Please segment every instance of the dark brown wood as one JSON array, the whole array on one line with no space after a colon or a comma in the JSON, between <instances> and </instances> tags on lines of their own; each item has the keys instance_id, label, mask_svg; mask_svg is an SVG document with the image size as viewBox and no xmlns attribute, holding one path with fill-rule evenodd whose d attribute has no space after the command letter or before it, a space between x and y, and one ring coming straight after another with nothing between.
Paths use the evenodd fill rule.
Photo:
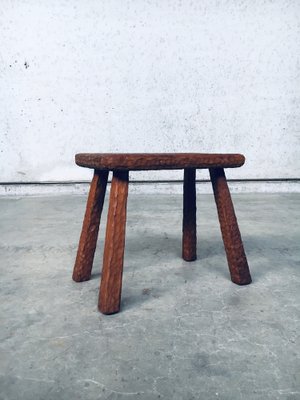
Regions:
<instances>
[{"instance_id":1,"label":"dark brown wood","mask_svg":"<svg viewBox=\"0 0 300 400\"><path fill-rule=\"evenodd\" d=\"M77 164L83 167L98 169L105 169L112 170L116 169L123 170L150 170L173 169L196 168L200 169L207 168L213 168L217 167L228 168L239 167L243 165L245 160L244 156L240 154L213 154L191 153L137 153L116 154L104 153L83 153L75 155L75 160Z\"/></svg>"},{"instance_id":2,"label":"dark brown wood","mask_svg":"<svg viewBox=\"0 0 300 400\"><path fill-rule=\"evenodd\" d=\"M251 283L251 278L247 261L237 221L232 201L225 174L223 168L210 169L210 175L217 207L219 219L223 240L228 262L232 282L241 285L245 285Z\"/></svg>"},{"instance_id":3,"label":"dark brown wood","mask_svg":"<svg viewBox=\"0 0 300 400\"><path fill-rule=\"evenodd\" d=\"M116 171L113 172L113 177L111 185L109 208L107 220L105 246L104 250L102 275L101 280L98 307L101 312L105 314L112 314L118 312L120 308L120 304L122 284L123 263L125 243L126 215L126 211L128 191L128 184L129 180L128 171Z\"/></svg>"},{"instance_id":4,"label":"dark brown wood","mask_svg":"<svg viewBox=\"0 0 300 400\"><path fill-rule=\"evenodd\" d=\"M232 281L240 285L250 284L251 280L249 269L232 201L223 168L236 167L243 165L245 158L240 154L202 154L198 153L146 154L109 154L93 153L91 154L76 154L76 163L82 166L95 169L90 189L76 260L73 272L73 279L78 282L86 280L90 278L105 194L109 170L113 170L113 177L111 187L109 208L107 220L106 233L98 307L103 314L112 314L118 312L120 308L125 241L127 199L128 195L129 170L178 169L184 169L183 204L183 217L182 256L185 261L194 261L197 257L196 190L196 168L209 168L220 224L226 254Z\"/></svg>"},{"instance_id":5,"label":"dark brown wood","mask_svg":"<svg viewBox=\"0 0 300 400\"><path fill-rule=\"evenodd\" d=\"M185 168L184 171L183 199L183 225L182 248L182 258L186 261L192 261L196 260L197 256L197 248L196 217L196 171L194 168Z\"/></svg>"},{"instance_id":6,"label":"dark brown wood","mask_svg":"<svg viewBox=\"0 0 300 400\"><path fill-rule=\"evenodd\" d=\"M108 171L99 171L95 170L93 178L90 187L86 209L78 248L77 255L73 271L73 280L77 282L85 281L90 279L94 256L98 235L100 220L104 202L108 175Z\"/></svg>"}]
</instances>

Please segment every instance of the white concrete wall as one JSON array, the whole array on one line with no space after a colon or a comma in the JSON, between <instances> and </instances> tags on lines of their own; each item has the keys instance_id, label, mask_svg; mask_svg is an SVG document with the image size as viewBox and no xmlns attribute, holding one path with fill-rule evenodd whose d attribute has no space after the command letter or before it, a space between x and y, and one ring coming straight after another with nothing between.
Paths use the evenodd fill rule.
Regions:
<instances>
[{"instance_id":1,"label":"white concrete wall","mask_svg":"<svg viewBox=\"0 0 300 400\"><path fill-rule=\"evenodd\" d=\"M300 118L300 0L218 0L185 1L107 0L0 0L0 46L1 54L0 75L0 182L55 181L81 180L90 177L89 172L74 165L73 157L76 152L190 152L242 152L248 157L245 167L227 173L232 178L299 178ZM136 179L159 178L165 179L180 178L182 173L173 172L159 173L136 173Z\"/></svg>"}]
</instances>

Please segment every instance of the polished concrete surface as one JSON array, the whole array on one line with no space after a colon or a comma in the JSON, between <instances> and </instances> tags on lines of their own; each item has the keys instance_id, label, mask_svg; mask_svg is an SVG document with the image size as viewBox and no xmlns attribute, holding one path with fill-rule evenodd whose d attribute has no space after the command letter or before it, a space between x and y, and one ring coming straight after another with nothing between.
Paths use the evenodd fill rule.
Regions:
<instances>
[{"instance_id":1,"label":"polished concrete surface","mask_svg":"<svg viewBox=\"0 0 300 400\"><path fill-rule=\"evenodd\" d=\"M300 228L299 224L300 196L296 194L248 194L234 195L234 201L253 280L252 285L240 287L231 283L219 229L214 201L212 195L199 195L197 200L198 222L198 260L188 264L181 259L181 230L182 200L180 195L136 195L129 192L125 263L123 281L122 309L119 314L104 316L97 311L97 302L107 203L104 210L92 279L83 283L74 283L71 277L86 199L82 196L0 198L1 287L0 318L0 399L48 400L73 399L150 399L203 400L268 399L292 400L300 399Z\"/></svg>"}]
</instances>

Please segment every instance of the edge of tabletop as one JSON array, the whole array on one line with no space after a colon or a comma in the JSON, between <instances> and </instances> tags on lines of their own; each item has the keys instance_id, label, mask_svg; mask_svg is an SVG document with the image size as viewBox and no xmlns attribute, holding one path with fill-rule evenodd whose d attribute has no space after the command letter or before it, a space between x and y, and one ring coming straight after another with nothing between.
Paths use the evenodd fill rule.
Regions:
<instances>
[{"instance_id":1,"label":"edge of tabletop","mask_svg":"<svg viewBox=\"0 0 300 400\"><path fill-rule=\"evenodd\" d=\"M232 168L241 167L245 162L245 157L243 154L235 153L77 153L75 156L75 163L82 167L103 170L111 170L118 169L122 170L149 169L165 169L204 168L215 168L219 167L224 168ZM199 160L192 160L190 165L187 160L194 157L199 159ZM223 162L222 158L227 159L227 162ZM178 165L176 165L176 156L178 159ZM201 164L206 165L201 168ZM200 160L203 156L203 161Z\"/></svg>"}]
</instances>

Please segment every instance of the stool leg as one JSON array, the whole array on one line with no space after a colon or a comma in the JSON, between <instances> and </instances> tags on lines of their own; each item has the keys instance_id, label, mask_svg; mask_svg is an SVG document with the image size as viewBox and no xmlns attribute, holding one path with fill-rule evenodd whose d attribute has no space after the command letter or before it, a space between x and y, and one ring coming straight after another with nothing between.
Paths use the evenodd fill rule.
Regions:
<instances>
[{"instance_id":1,"label":"stool leg","mask_svg":"<svg viewBox=\"0 0 300 400\"><path fill-rule=\"evenodd\" d=\"M186 261L192 261L196 260L197 256L196 251L197 244L196 221L196 181L195 183L196 172L195 168L185 168L184 171L183 201L183 225L182 232L183 230L182 243L182 258Z\"/></svg>"},{"instance_id":2,"label":"stool leg","mask_svg":"<svg viewBox=\"0 0 300 400\"><path fill-rule=\"evenodd\" d=\"M223 240L232 281L233 282L240 285L245 285L251 283L251 278L247 261L235 213L225 174L223 168L213 168L209 170L214 193L215 200L217 207L219 219Z\"/></svg>"},{"instance_id":3,"label":"stool leg","mask_svg":"<svg viewBox=\"0 0 300 400\"><path fill-rule=\"evenodd\" d=\"M86 210L83 223L76 259L73 271L73 280L77 282L85 281L90 279L96 245L98 234L100 221L105 195L108 176L108 171L95 170L91 184L87 202Z\"/></svg>"},{"instance_id":4,"label":"stool leg","mask_svg":"<svg viewBox=\"0 0 300 400\"><path fill-rule=\"evenodd\" d=\"M123 263L125 243L126 215L129 176L128 171L118 171L114 171L111 186L109 207L107 220L105 246L104 250L102 274L100 288L98 307L103 314L110 314L117 313L120 309L120 304L122 284Z\"/></svg>"}]
</instances>

